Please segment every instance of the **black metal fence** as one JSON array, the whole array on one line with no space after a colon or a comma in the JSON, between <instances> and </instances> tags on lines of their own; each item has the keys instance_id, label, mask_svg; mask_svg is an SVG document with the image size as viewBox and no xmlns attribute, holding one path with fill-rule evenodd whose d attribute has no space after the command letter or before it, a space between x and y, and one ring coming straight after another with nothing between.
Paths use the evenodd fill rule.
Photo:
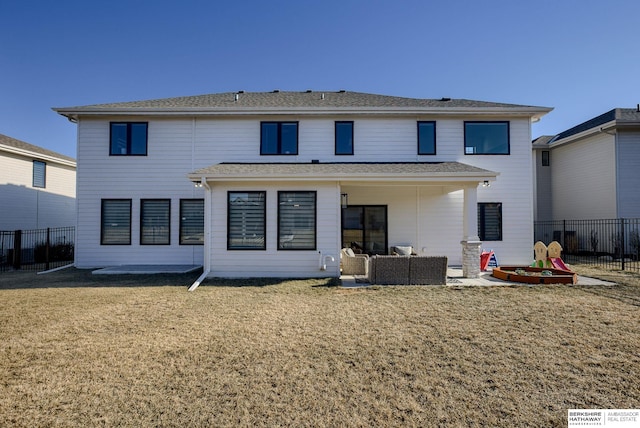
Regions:
<instances>
[{"instance_id":1,"label":"black metal fence","mask_svg":"<svg viewBox=\"0 0 640 428\"><path fill-rule=\"evenodd\" d=\"M63 227L59 228L53 228L30 230L0 231L0 272L11 270L30 270L43 271L73 263L74 259L75 235L75 227Z\"/></svg>"},{"instance_id":2,"label":"black metal fence","mask_svg":"<svg viewBox=\"0 0 640 428\"><path fill-rule=\"evenodd\" d=\"M567 263L598 265L610 269L619 269L640 272L640 219L622 219L580 220L542 221L534 222L534 241L541 241L548 245L552 241L557 241L563 246L563 257Z\"/></svg>"}]
</instances>

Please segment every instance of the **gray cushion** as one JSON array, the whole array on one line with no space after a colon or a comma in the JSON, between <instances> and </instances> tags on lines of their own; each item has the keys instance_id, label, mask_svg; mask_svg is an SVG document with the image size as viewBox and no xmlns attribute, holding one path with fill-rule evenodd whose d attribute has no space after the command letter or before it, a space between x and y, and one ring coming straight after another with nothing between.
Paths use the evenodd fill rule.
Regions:
<instances>
[{"instance_id":1,"label":"gray cushion","mask_svg":"<svg viewBox=\"0 0 640 428\"><path fill-rule=\"evenodd\" d=\"M412 247L410 246L395 246L395 252L399 255L403 256L407 256L412 254Z\"/></svg>"}]
</instances>

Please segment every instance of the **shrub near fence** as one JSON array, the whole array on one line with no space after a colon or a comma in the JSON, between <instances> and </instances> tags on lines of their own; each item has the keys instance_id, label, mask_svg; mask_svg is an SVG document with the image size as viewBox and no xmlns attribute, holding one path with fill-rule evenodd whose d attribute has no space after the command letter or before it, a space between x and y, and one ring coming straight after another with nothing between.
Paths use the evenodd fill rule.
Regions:
<instances>
[{"instance_id":1,"label":"shrub near fence","mask_svg":"<svg viewBox=\"0 0 640 428\"><path fill-rule=\"evenodd\" d=\"M563 257L567 263L597 265L611 269L619 269L640 272L640 218L626 219L581 220L539 221L534 223L534 241L541 241L548 245L552 241L557 241L563 246Z\"/></svg>"},{"instance_id":2,"label":"shrub near fence","mask_svg":"<svg viewBox=\"0 0 640 428\"><path fill-rule=\"evenodd\" d=\"M43 271L73 263L75 242L75 227L63 227L61 228L53 228L30 230L0 231L0 272L13 269L32 270Z\"/></svg>"}]
</instances>

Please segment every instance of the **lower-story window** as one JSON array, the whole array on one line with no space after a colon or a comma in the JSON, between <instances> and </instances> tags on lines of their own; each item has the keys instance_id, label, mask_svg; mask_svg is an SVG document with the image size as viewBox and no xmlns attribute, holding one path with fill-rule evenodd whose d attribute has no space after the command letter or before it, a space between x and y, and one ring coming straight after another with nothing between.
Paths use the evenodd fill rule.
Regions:
<instances>
[{"instance_id":1,"label":"lower-story window","mask_svg":"<svg viewBox=\"0 0 640 428\"><path fill-rule=\"evenodd\" d=\"M131 199L103 199L101 202L101 245L131 245Z\"/></svg>"},{"instance_id":2,"label":"lower-story window","mask_svg":"<svg viewBox=\"0 0 640 428\"><path fill-rule=\"evenodd\" d=\"M140 210L140 245L170 245L170 209L171 201L168 199L142 199Z\"/></svg>"},{"instance_id":3,"label":"lower-story window","mask_svg":"<svg viewBox=\"0 0 640 428\"><path fill-rule=\"evenodd\" d=\"M316 191L280 191L278 194L278 250L316 250Z\"/></svg>"},{"instance_id":4,"label":"lower-story window","mask_svg":"<svg viewBox=\"0 0 640 428\"><path fill-rule=\"evenodd\" d=\"M481 241L502 241L502 203L478 203L478 234Z\"/></svg>"},{"instance_id":5,"label":"lower-story window","mask_svg":"<svg viewBox=\"0 0 640 428\"><path fill-rule=\"evenodd\" d=\"M247 192L228 192L228 215L227 219L228 223L227 248L230 250L262 250L266 249L266 242L265 238L266 226L266 192L262 191L251 191Z\"/></svg>"},{"instance_id":6,"label":"lower-story window","mask_svg":"<svg viewBox=\"0 0 640 428\"><path fill-rule=\"evenodd\" d=\"M204 241L204 199L180 199L180 206L179 241L180 245L203 245Z\"/></svg>"}]
</instances>

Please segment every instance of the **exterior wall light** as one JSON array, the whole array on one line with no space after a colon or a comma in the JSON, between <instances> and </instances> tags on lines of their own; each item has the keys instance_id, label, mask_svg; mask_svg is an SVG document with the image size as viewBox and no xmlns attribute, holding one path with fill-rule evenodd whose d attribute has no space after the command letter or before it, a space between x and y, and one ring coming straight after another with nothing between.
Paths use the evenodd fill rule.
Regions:
<instances>
[{"instance_id":1,"label":"exterior wall light","mask_svg":"<svg viewBox=\"0 0 640 428\"><path fill-rule=\"evenodd\" d=\"M343 209L348 207L348 194L346 193L341 193L340 196L341 204L341 208L343 208Z\"/></svg>"}]
</instances>

